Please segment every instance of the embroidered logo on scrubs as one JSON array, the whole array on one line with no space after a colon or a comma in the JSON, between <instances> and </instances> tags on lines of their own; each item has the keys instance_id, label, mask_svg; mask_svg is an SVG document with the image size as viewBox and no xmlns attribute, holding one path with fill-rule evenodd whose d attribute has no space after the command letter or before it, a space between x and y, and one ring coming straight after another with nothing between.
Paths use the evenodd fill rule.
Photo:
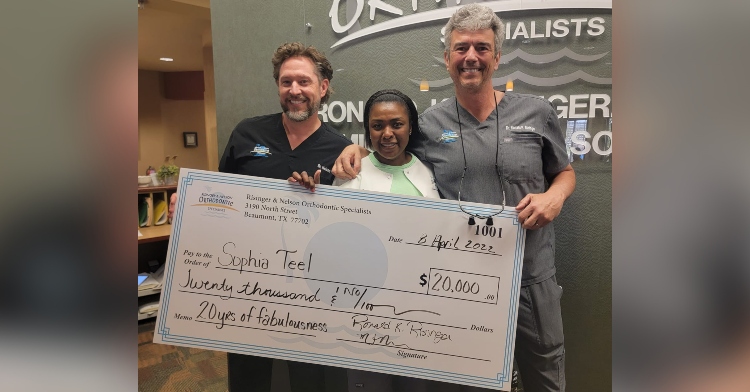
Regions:
<instances>
[{"instance_id":1,"label":"embroidered logo on scrubs","mask_svg":"<svg viewBox=\"0 0 750 392\"><path fill-rule=\"evenodd\" d=\"M454 131L450 130L443 130L442 136L439 140L440 143L450 143L455 142L458 140L458 136Z\"/></svg>"},{"instance_id":2,"label":"embroidered logo on scrubs","mask_svg":"<svg viewBox=\"0 0 750 392\"><path fill-rule=\"evenodd\" d=\"M269 148L260 144L257 144L253 150L252 149L251 154L252 156L261 157L267 157L272 154Z\"/></svg>"}]
</instances>

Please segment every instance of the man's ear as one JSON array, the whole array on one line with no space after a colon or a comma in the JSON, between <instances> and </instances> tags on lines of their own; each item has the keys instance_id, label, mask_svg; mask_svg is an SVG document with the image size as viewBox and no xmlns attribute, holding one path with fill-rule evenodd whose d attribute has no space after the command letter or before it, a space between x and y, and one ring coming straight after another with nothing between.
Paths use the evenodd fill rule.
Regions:
<instances>
[{"instance_id":1,"label":"man's ear","mask_svg":"<svg viewBox=\"0 0 750 392\"><path fill-rule=\"evenodd\" d=\"M327 92L329 87L329 83L330 83L328 79L323 79L320 84L321 84L321 98L325 96Z\"/></svg>"},{"instance_id":2,"label":"man's ear","mask_svg":"<svg viewBox=\"0 0 750 392\"><path fill-rule=\"evenodd\" d=\"M446 50L444 52L444 61L447 69L449 69L449 52L450 51Z\"/></svg>"},{"instance_id":3,"label":"man's ear","mask_svg":"<svg viewBox=\"0 0 750 392\"><path fill-rule=\"evenodd\" d=\"M501 55L501 51L498 51L497 55L495 57L496 64L495 64L494 68L495 72L499 67Z\"/></svg>"}]
</instances>

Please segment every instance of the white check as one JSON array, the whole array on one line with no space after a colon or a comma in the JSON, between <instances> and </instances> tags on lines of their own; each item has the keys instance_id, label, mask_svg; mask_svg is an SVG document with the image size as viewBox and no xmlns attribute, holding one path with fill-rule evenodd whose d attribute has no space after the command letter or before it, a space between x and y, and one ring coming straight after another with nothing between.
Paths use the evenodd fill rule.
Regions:
<instances>
[{"instance_id":1,"label":"white check","mask_svg":"<svg viewBox=\"0 0 750 392\"><path fill-rule=\"evenodd\" d=\"M154 342L344 367L509 391L525 234L512 207L494 217L494 226L485 226L483 219L471 227L455 201L420 198L321 186L313 193L284 181L204 171L182 169L179 184L179 197L169 245L164 283ZM487 215L500 207L464 202L465 210Z\"/></svg>"}]
</instances>

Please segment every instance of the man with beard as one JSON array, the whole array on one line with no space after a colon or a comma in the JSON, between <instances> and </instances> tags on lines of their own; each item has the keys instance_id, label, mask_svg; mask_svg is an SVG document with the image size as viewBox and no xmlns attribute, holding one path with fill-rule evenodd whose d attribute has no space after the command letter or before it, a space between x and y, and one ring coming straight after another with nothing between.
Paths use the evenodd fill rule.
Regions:
<instances>
[{"instance_id":1,"label":"man with beard","mask_svg":"<svg viewBox=\"0 0 750 392\"><path fill-rule=\"evenodd\" d=\"M246 119L241 121L232 132L219 165L219 171L223 172L286 180L295 172L313 174L323 184L329 185L334 181L330 169L339 154L351 141L321 122L317 115L321 102L327 102L331 92L329 85L333 75L332 67L324 55L311 46L307 47L300 43L287 43L280 46L272 57L273 71L283 112ZM228 353L228 383L230 392L245 391L269 392L271 387L272 359ZM325 390L323 366L289 361L289 369L292 392Z\"/></svg>"},{"instance_id":2,"label":"man with beard","mask_svg":"<svg viewBox=\"0 0 750 392\"><path fill-rule=\"evenodd\" d=\"M564 137L554 107L547 101L536 96L494 90L492 75L500 63L500 50L504 36L504 25L492 9L474 2L457 10L446 25L444 58L447 69L454 83L455 96L426 109L419 118L419 146L412 150L421 161L432 167L440 195L448 199L514 207L526 235L517 325L515 355L525 392L565 391L565 353L560 301L562 290L555 278L554 249L555 239L552 221L558 216L565 201L575 189L575 173L568 161ZM353 178L359 171L362 152L358 146L346 147L334 168L334 175L346 179ZM486 224L491 225L487 216L474 215L479 219L487 219ZM461 391L476 390L462 387Z\"/></svg>"},{"instance_id":3,"label":"man with beard","mask_svg":"<svg viewBox=\"0 0 750 392\"><path fill-rule=\"evenodd\" d=\"M300 43L287 43L280 46L272 56L273 71L283 112L250 118L241 121L232 132L219 165L219 171L224 172L287 180L293 172L304 172L320 176L320 183L329 185L334 181L330 171L337 155L352 142L320 121L317 114L321 104L327 101L331 93L329 84L334 72L327 58L313 47L306 47Z\"/></svg>"}]
</instances>

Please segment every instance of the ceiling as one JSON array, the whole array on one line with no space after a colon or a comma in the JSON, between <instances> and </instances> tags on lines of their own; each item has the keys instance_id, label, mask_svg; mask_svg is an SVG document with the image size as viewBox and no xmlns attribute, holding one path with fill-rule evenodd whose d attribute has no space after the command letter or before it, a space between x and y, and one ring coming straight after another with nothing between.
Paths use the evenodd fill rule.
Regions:
<instances>
[{"instance_id":1,"label":"ceiling","mask_svg":"<svg viewBox=\"0 0 750 392\"><path fill-rule=\"evenodd\" d=\"M210 0L146 0L143 9L138 9L138 61L139 69L167 72L184 71L198 71L203 70L202 50L204 37L210 42ZM161 56L173 58L173 62L160 61Z\"/></svg>"}]
</instances>

